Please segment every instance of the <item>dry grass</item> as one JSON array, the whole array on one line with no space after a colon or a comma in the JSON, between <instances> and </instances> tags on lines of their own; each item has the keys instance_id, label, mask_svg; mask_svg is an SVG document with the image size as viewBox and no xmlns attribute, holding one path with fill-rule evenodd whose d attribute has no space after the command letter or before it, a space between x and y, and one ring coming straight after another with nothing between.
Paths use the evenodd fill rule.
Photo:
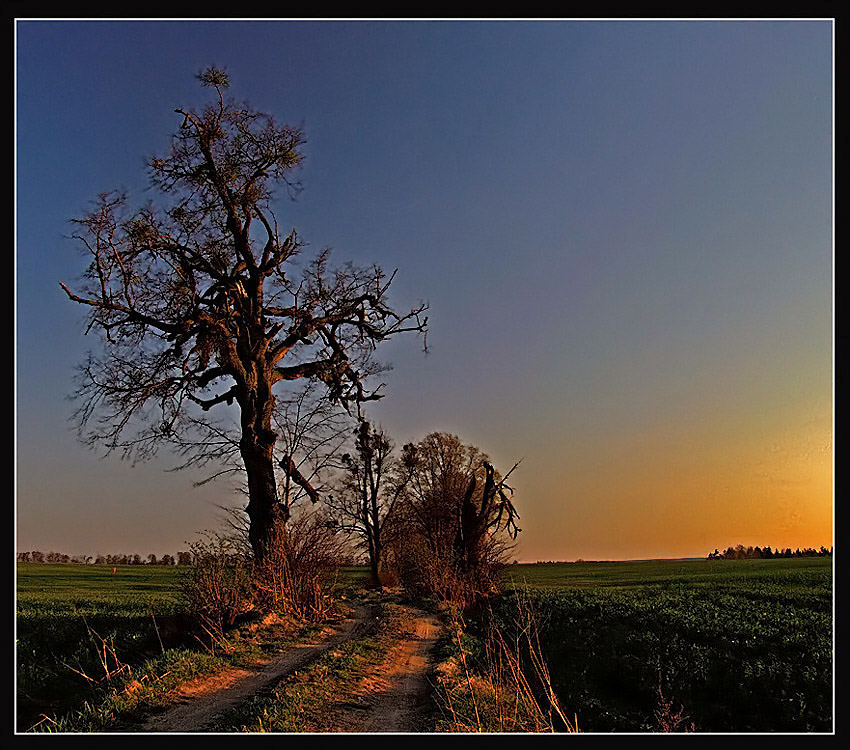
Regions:
<instances>
[{"instance_id":1,"label":"dry grass","mask_svg":"<svg viewBox=\"0 0 850 750\"><path fill-rule=\"evenodd\" d=\"M578 732L577 716L569 717L561 705L553 688L548 667L542 653L534 613L527 598L517 597L518 606L513 636L509 636L490 619L490 627L485 640L483 657L473 664L471 651L466 642L464 620L458 612L451 617L457 655L438 668L438 695L447 719L442 728L454 732L502 732L507 733Z\"/></svg>"},{"instance_id":2,"label":"dry grass","mask_svg":"<svg viewBox=\"0 0 850 750\"><path fill-rule=\"evenodd\" d=\"M674 710L674 701L665 697L659 683L658 692L658 706L655 712L655 717L660 731L665 733L688 732L694 732L696 727L685 712L682 706Z\"/></svg>"}]
</instances>

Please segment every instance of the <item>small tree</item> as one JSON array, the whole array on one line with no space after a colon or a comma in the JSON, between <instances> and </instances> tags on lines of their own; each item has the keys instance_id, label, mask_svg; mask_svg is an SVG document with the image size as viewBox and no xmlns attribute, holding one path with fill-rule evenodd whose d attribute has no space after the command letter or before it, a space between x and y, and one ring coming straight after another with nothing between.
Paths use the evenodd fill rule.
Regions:
<instances>
[{"instance_id":1,"label":"small tree","mask_svg":"<svg viewBox=\"0 0 850 750\"><path fill-rule=\"evenodd\" d=\"M354 452L342 455L343 471L334 493L326 499L335 521L342 531L359 537L368 554L371 583L381 585L386 528L392 517L394 507L407 488L415 468L415 449L413 445L404 445L400 457L395 456L393 443L382 428L373 429L368 421L362 419L355 431Z\"/></svg>"},{"instance_id":2,"label":"small tree","mask_svg":"<svg viewBox=\"0 0 850 750\"><path fill-rule=\"evenodd\" d=\"M189 566L193 564L193 557L191 551L179 551L177 557L177 564L183 566Z\"/></svg>"},{"instance_id":3,"label":"small tree","mask_svg":"<svg viewBox=\"0 0 850 750\"><path fill-rule=\"evenodd\" d=\"M403 580L407 585L465 604L471 604L497 587L496 572L505 562L520 529L516 524L518 515L511 499L512 490L506 483L507 476L501 477L485 454L475 447L463 444L457 436L445 433L432 433L415 446L415 463L408 487L393 519L392 556Z\"/></svg>"},{"instance_id":4,"label":"small tree","mask_svg":"<svg viewBox=\"0 0 850 750\"><path fill-rule=\"evenodd\" d=\"M149 160L150 178L164 202L132 211L120 193L103 193L91 212L75 221L75 237L91 260L77 292L61 284L69 299L90 309L87 329L101 333L103 354L90 356L79 371L77 420L83 440L134 459L148 458L163 444L182 452L187 465L201 465L237 454L246 476L251 547L256 558L263 557L290 513L287 497L279 495L274 454L279 435L273 424L279 386L299 379L323 383L328 401L350 408L381 397L379 387L367 388L368 378L380 370L372 358L378 344L403 332L426 332L425 304L398 314L387 301L393 277L377 266L362 268L349 264L332 270L328 251L322 251L299 275L294 262L303 245L295 231L281 233L272 206L275 185L296 189L291 174L300 163L304 135L299 128L278 124L272 117L225 98L229 76L221 69L209 68L198 79L216 94L204 110L177 109L181 122L168 153ZM234 440L208 412L234 405L238 433Z\"/></svg>"}]
</instances>

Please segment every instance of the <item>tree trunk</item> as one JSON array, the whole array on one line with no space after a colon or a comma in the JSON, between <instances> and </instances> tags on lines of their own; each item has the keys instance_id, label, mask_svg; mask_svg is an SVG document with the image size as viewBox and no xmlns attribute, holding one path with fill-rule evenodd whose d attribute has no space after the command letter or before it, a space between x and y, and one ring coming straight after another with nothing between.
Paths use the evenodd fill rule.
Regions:
<instances>
[{"instance_id":1,"label":"tree trunk","mask_svg":"<svg viewBox=\"0 0 850 750\"><path fill-rule=\"evenodd\" d=\"M379 587L380 583L379 571L380 573L380 544L378 534L378 529L370 522L368 512L364 516L367 545L370 573L370 585Z\"/></svg>"},{"instance_id":2,"label":"tree trunk","mask_svg":"<svg viewBox=\"0 0 850 750\"><path fill-rule=\"evenodd\" d=\"M271 416L274 405L274 399L269 386L258 377L258 386L248 393L246 399L238 399L241 410L242 436L240 440L240 451L246 470L249 500L246 510L249 520L249 538L256 561L263 561L273 548L277 533L288 520L288 508L279 504L274 466L274 448L278 435L271 427Z\"/></svg>"},{"instance_id":3,"label":"tree trunk","mask_svg":"<svg viewBox=\"0 0 850 750\"><path fill-rule=\"evenodd\" d=\"M380 517L378 512L377 497L377 490L372 488L370 499L370 504L369 513L371 529L370 534L370 557L371 575L374 585L381 587L380 573L382 550Z\"/></svg>"},{"instance_id":4,"label":"tree trunk","mask_svg":"<svg viewBox=\"0 0 850 750\"><path fill-rule=\"evenodd\" d=\"M278 502L272 452L272 447L257 446L252 440L246 440L244 436L240 444L240 450L244 461L248 484L249 501L246 509L249 519L249 538L255 558L259 561L263 560L268 552L273 548L277 527L286 522L285 513Z\"/></svg>"},{"instance_id":5,"label":"tree trunk","mask_svg":"<svg viewBox=\"0 0 850 750\"><path fill-rule=\"evenodd\" d=\"M376 554L370 554L370 583L375 586L381 586L380 575L380 561L378 555Z\"/></svg>"}]
</instances>

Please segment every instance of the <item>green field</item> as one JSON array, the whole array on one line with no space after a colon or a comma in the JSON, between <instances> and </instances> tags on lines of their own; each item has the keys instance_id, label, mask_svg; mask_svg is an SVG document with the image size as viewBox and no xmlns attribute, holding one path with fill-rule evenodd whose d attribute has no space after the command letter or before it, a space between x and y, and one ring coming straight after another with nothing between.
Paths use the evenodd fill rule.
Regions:
<instances>
[{"instance_id":1,"label":"green field","mask_svg":"<svg viewBox=\"0 0 850 750\"><path fill-rule=\"evenodd\" d=\"M106 674L101 662L103 646L107 645L107 669L118 668L108 651L113 648L122 663L137 662L162 649L160 642L171 643L178 640L181 627L180 580L186 569L173 566L122 566L18 563L17 568L17 608L16 631L18 726L23 729L42 713L74 707L95 694L97 683Z\"/></svg>"},{"instance_id":2,"label":"green field","mask_svg":"<svg viewBox=\"0 0 850 750\"><path fill-rule=\"evenodd\" d=\"M832 558L808 557L804 558L757 560L706 560L702 559L559 563L518 564L505 567L506 577L515 585L527 584L535 588L609 588L648 587L681 584L695 586L733 585L737 582L774 580L793 588L799 586L816 589L831 596Z\"/></svg>"},{"instance_id":3,"label":"green field","mask_svg":"<svg viewBox=\"0 0 850 750\"><path fill-rule=\"evenodd\" d=\"M167 609L179 603L180 578L187 574L187 568L180 566L120 565L90 565L17 563L17 597L19 614L44 605L60 609L77 608L84 602L90 606L128 607L132 609L147 608L150 604ZM339 569L339 582L344 585L365 580L368 574L366 567L344 567Z\"/></svg>"},{"instance_id":4,"label":"green field","mask_svg":"<svg viewBox=\"0 0 850 750\"><path fill-rule=\"evenodd\" d=\"M695 730L713 732L783 731L794 732L828 732L832 729L833 639L832 560L824 557L783 560L707 560L518 565L507 569L514 588L528 598L537 614L543 647L561 703L577 716L584 731L652 731L658 729L659 689L675 710L682 710ZM494 606L497 619L508 628L518 606L510 595Z\"/></svg>"},{"instance_id":5,"label":"green field","mask_svg":"<svg viewBox=\"0 0 850 750\"><path fill-rule=\"evenodd\" d=\"M493 604L492 615L506 632L516 619L518 598L531 602L554 686L564 709L577 715L580 729L593 732L658 732L659 692L688 719L681 727L707 732L828 732L832 730L833 640L832 560L828 557L766 560L704 560L514 565L505 569L510 591ZM162 566L87 566L18 563L17 642L19 729L43 711L72 707L91 693L92 684L77 672L98 676L98 647L108 642L125 663L137 663L179 640L184 630L179 582L186 568ZM339 582L349 585L365 579L365 568L341 569ZM484 632L483 620L469 622L471 636Z\"/></svg>"},{"instance_id":6,"label":"green field","mask_svg":"<svg viewBox=\"0 0 850 750\"><path fill-rule=\"evenodd\" d=\"M17 563L17 592L19 612L44 604L60 607L71 607L76 602L100 603L113 606L119 603L131 606L144 602L172 603L177 601L180 576L185 573L185 568L176 566L124 565L117 566L27 563Z\"/></svg>"}]
</instances>

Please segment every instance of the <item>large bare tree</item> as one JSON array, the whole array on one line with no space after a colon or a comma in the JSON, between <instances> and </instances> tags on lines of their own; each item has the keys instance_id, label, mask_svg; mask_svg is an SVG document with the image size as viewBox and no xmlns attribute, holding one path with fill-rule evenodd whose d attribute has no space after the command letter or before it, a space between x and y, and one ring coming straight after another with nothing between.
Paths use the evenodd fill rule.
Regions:
<instances>
[{"instance_id":1,"label":"large bare tree","mask_svg":"<svg viewBox=\"0 0 850 750\"><path fill-rule=\"evenodd\" d=\"M425 303L399 314L390 305L387 293L393 278L376 266L363 268L348 264L332 269L328 252L324 250L299 272L295 261L303 244L294 230L281 233L272 206L275 186L297 187L291 176L302 159L303 132L225 97L229 77L221 69L209 68L197 77L217 94L203 110L177 109L180 121L169 152L149 160L150 179L164 203L131 210L120 193L102 194L89 214L74 221L74 235L91 261L76 291L62 284L69 299L89 307L88 330L100 332L103 346L80 367L76 396L79 401L77 416L82 439L135 459L154 455L161 444L194 445L196 459L232 450L207 413L224 404L235 407L239 429L238 451L246 476L250 541L255 555L262 558L272 543L277 526L288 519L289 504L280 502L273 454L279 435L274 428L275 386L307 378L323 384L328 401L351 409L383 395L366 383L380 369L372 357L378 343L403 332L426 333ZM207 435L193 443L186 434ZM296 482L304 476L284 469Z\"/></svg>"}]
</instances>

